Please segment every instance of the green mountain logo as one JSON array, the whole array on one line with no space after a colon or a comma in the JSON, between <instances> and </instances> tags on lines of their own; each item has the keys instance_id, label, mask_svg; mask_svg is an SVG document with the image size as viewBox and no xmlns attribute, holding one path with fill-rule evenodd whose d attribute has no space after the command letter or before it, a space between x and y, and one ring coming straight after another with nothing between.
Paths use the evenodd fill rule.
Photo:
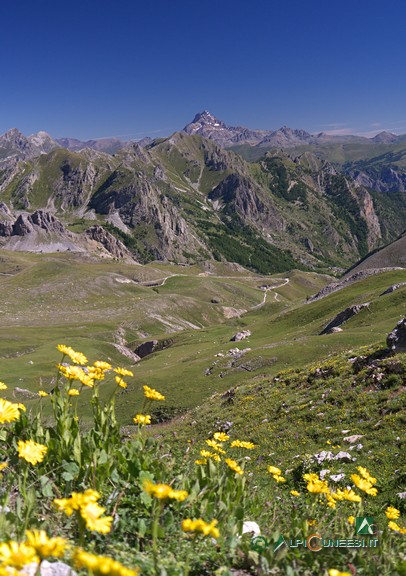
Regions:
<instances>
[{"instance_id":1,"label":"green mountain logo","mask_svg":"<svg viewBox=\"0 0 406 576\"><path fill-rule=\"evenodd\" d=\"M372 535L376 534L376 526L375 521L373 517L357 517L355 523L356 533L362 535Z\"/></svg>"},{"instance_id":2,"label":"green mountain logo","mask_svg":"<svg viewBox=\"0 0 406 576\"><path fill-rule=\"evenodd\" d=\"M280 549L283 545L287 545L286 544L284 537L281 535L277 541L274 545L273 550L274 553Z\"/></svg>"}]
</instances>

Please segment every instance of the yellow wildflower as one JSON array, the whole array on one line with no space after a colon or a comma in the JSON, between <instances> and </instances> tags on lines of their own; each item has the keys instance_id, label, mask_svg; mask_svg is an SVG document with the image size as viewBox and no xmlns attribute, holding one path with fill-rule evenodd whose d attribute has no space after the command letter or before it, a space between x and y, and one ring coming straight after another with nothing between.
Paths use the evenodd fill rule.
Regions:
<instances>
[{"instance_id":1,"label":"yellow wildflower","mask_svg":"<svg viewBox=\"0 0 406 576\"><path fill-rule=\"evenodd\" d=\"M220 442L224 442L228 441L230 437L226 434L223 432L215 432L213 436L214 439Z\"/></svg>"},{"instance_id":2,"label":"yellow wildflower","mask_svg":"<svg viewBox=\"0 0 406 576\"><path fill-rule=\"evenodd\" d=\"M8 462L6 461L1 463L0 464L0 471L2 471L6 468L8 467Z\"/></svg>"},{"instance_id":3,"label":"yellow wildflower","mask_svg":"<svg viewBox=\"0 0 406 576\"><path fill-rule=\"evenodd\" d=\"M361 502L361 497L355 493L352 489L347 489L347 488L343 490L339 489L334 493L332 493L332 497L336 500L346 500L354 502Z\"/></svg>"},{"instance_id":4,"label":"yellow wildflower","mask_svg":"<svg viewBox=\"0 0 406 576\"><path fill-rule=\"evenodd\" d=\"M143 489L149 494L159 499L174 499L178 501L182 501L186 499L188 495L187 491L183 490L176 490L172 489L169 485L163 484L155 484L150 481L146 480L143 485Z\"/></svg>"},{"instance_id":5,"label":"yellow wildflower","mask_svg":"<svg viewBox=\"0 0 406 576\"><path fill-rule=\"evenodd\" d=\"M72 361L76 364L85 365L88 361L85 355L80 352L78 352L74 351L71 347L63 345L59 345L58 344L57 349L65 355L69 356Z\"/></svg>"},{"instance_id":6,"label":"yellow wildflower","mask_svg":"<svg viewBox=\"0 0 406 576\"><path fill-rule=\"evenodd\" d=\"M336 507L336 500L335 500L330 492L326 492L325 495L327 501L327 505L331 508L335 509Z\"/></svg>"},{"instance_id":7,"label":"yellow wildflower","mask_svg":"<svg viewBox=\"0 0 406 576\"><path fill-rule=\"evenodd\" d=\"M129 370L123 368L117 367L118 368L114 368L114 372L122 376L134 376L133 372Z\"/></svg>"},{"instance_id":8,"label":"yellow wildflower","mask_svg":"<svg viewBox=\"0 0 406 576\"><path fill-rule=\"evenodd\" d=\"M352 480L357 487L369 495L374 496L378 495L377 494L377 490L370 481L364 478L362 478L358 475L356 474L352 474L351 477Z\"/></svg>"},{"instance_id":9,"label":"yellow wildflower","mask_svg":"<svg viewBox=\"0 0 406 576\"><path fill-rule=\"evenodd\" d=\"M293 496L298 497L300 496L300 493L299 492L295 490L291 490L290 492Z\"/></svg>"},{"instance_id":10,"label":"yellow wildflower","mask_svg":"<svg viewBox=\"0 0 406 576\"><path fill-rule=\"evenodd\" d=\"M92 489L88 489L83 493L79 493L73 492L70 498L54 499L54 503L58 508L59 510L64 511L67 516L71 516L74 511L80 511L81 508L84 507L90 503L95 503L100 499L100 494L96 491Z\"/></svg>"},{"instance_id":11,"label":"yellow wildflower","mask_svg":"<svg viewBox=\"0 0 406 576\"><path fill-rule=\"evenodd\" d=\"M105 377L104 371L100 368L93 366L88 366L90 367L85 367L84 371L88 376L94 380L103 380Z\"/></svg>"},{"instance_id":12,"label":"yellow wildflower","mask_svg":"<svg viewBox=\"0 0 406 576\"><path fill-rule=\"evenodd\" d=\"M78 366L64 366L60 364L57 366L61 374L70 380L78 380L83 384L89 387L94 387L94 382L91 376L84 371L83 369Z\"/></svg>"},{"instance_id":13,"label":"yellow wildflower","mask_svg":"<svg viewBox=\"0 0 406 576\"><path fill-rule=\"evenodd\" d=\"M95 576L136 576L140 573L138 569L130 569L109 557L99 556L86 552L79 548L77 548L73 554L73 561L76 569L83 569L89 571Z\"/></svg>"},{"instance_id":14,"label":"yellow wildflower","mask_svg":"<svg viewBox=\"0 0 406 576\"><path fill-rule=\"evenodd\" d=\"M392 521L391 521L388 523L388 527L392 530L397 531L402 534L406 534L406 528L400 527L396 522Z\"/></svg>"},{"instance_id":15,"label":"yellow wildflower","mask_svg":"<svg viewBox=\"0 0 406 576\"><path fill-rule=\"evenodd\" d=\"M308 482L307 486L307 490L312 493L329 493L329 490L327 481L319 479L316 474L306 474L302 477Z\"/></svg>"},{"instance_id":16,"label":"yellow wildflower","mask_svg":"<svg viewBox=\"0 0 406 576\"><path fill-rule=\"evenodd\" d=\"M306 481L311 482L309 481L314 482L319 480L319 479L318 475L314 473L306 473L308 474L304 474L303 477Z\"/></svg>"},{"instance_id":17,"label":"yellow wildflower","mask_svg":"<svg viewBox=\"0 0 406 576\"><path fill-rule=\"evenodd\" d=\"M214 440L208 439L207 441L206 439L206 444L218 452L222 454L226 454L226 451L222 449L222 445L217 442Z\"/></svg>"},{"instance_id":18,"label":"yellow wildflower","mask_svg":"<svg viewBox=\"0 0 406 576\"><path fill-rule=\"evenodd\" d=\"M119 386L124 389L126 389L128 385L127 384L120 376L115 376L115 380L118 385Z\"/></svg>"},{"instance_id":19,"label":"yellow wildflower","mask_svg":"<svg viewBox=\"0 0 406 576\"><path fill-rule=\"evenodd\" d=\"M281 470L278 468L274 466L268 466L268 472L271 474L281 475Z\"/></svg>"},{"instance_id":20,"label":"yellow wildflower","mask_svg":"<svg viewBox=\"0 0 406 576\"><path fill-rule=\"evenodd\" d=\"M80 394L79 390L75 389L76 388L71 388L70 390L69 388L68 395L71 396L78 396Z\"/></svg>"},{"instance_id":21,"label":"yellow wildflower","mask_svg":"<svg viewBox=\"0 0 406 576\"><path fill-rule=\"evenodd\" d=\"M391 506L390 506L386 509L385 514L389 520L395 520L400 517L400 511L397 509Z\"/></svg>"},{"instance_id":22,"label":"yellow wildflower","mask_svg":"<svg viewBox=\"0 0 406 576\"><path fill-rule=\"evenodd\" d=\"M133 419L134 423L137 424L142 425L146 425L151 424L151 416L149 415L145 415L137 414Z\"/></svg>"},{"instance_id":23,"label":"yellow wildflower","mask_svg":"<svg viewBox=\"0 0 406 576\"><path fill-rule=\"evenodd\" d=\"M211 536L216 539L220 537L220 533L217 527L218 521L213 519L210 524L206 523L203 519L196 519L194 520L190 519L186 519L182 521L182 530L185 532L200 532L206 536Z\"/></svg>"},{"instance_id":24,"label":"yellow wildflower","mask_svg":"<svg viewBox=\"0 0 406 576\"><path fill-rule=\"evenodd\" d=\"M38 463L43 461L48 449L47 447L32 440L24 441L19 440L18 445L18 454L19 458L22 458L28 462L34 465Z\"/></svg>"},{"instance_id":25,"label":"yellow wildflower","mask_svg":"<svg viewBox=\"0 0 406 576\"><path fill-rule=\"evenodd\" d=\"M336 569L329 569L328 572L329 576L351 576L351 573L347 572L342 572Z\"/></svg>"},{"instance_id":26,"label":"yellow wildflower","mask_svg":"<svg viewBox=\"0 0 406 576\"><path fill-rule=\"evenodd\" d=\"M145 385L143 386L145 398L146 397L153 400L165 400L165 396L164 396L154 389L151 388Z\"/></svg>"},{"instance_id":27,"label":"yellow wildflower","mask_svg":"<svg viewBox=\"0 0 406 576\"><path fill-rule=\"evenodd\" d=\"M354 525L355 521L355 517L353 516L349 516L347 520L350 525Z\"/></svg>"},{"instance_id":28,"label":"yellow wildflower","mask_svg":"<svg viewBox=\"0 0 406 576\"><path fill-rule=\"evenodd\" d=\"M8 541L10 542L0 544L0 561L4 567L5 566L13 567L20 570L27 564L34 562L38 563L39 559L34 548L24 543L20 544L14 541Z\"/></svg>"},{"instance_id":29,"label":"yellow wildflower","mask_svg":"<svg viewBox=\"0 0 406 576\"><path fill-rule=\"evenodd\" d=\"M207 460L205 459L197 459L196 461L195 459L195 464L198 465L203 465L207 463Z\"/></svg>"},{"instance_id":30,"label":"yellow wildflower","mask_svg":"<svg viewBox=\"0 0 406 576\"><path fill-rule=\"evenodd\" d=\"M101 517L104 513L106 509L93 502L91 502L80 508L80 514L86 523L86 527L90 530L105 534L111 531L111 524L114 519L110 516Z\"/></svg>"},{"instance_id":31,"label":"yellow wildflower","mask_svg":"<svg viewBox=\"0 0 406 576\"><path fill-rule=\"evenodd\" d=\"M242 469L235 460L227 458L225 461L229 468L235 472L240 475L241 475L245 472Z\"/></svg>"},{"instance_id":32,"label":"yellow wildflower","mask_svg":"<svg viewBox=\"0 0 406 576\"><path fill-rule=\"evenodd\" d=\"M25 405L21 403L18 403L17 406L19 410L26 412L26 410L27 410Z\"/></svg>"},{"instance_id":33,"label":"yellow wildflower","mask_svg":"<svg viewBox=\"0 0 406 576\"><path fill-rule=\"evenodd\" d=\"M112 368L111 364L108 363L103 361L97 361L93 363L96 368L99 368L104 371L111 370Z\"/></svg>"},{"instance_id":34,"label":"yellow wildflower","mask_svg":"<svg viewBox=\"0 0 406 576\"><path fill-rule=\"evenodd\" d=\"M0 382L0 390L6 390L8 388L6 384L2 382Z\"/></svg>"},{"instance_id":35,"label":"yellow wildflower","mask_svg":"<svg viewBox=\"0 0 406 576\"><path fill-rule=\"evenodd\" d=\"M286 479L281 475L277 474L273 474L272 476L276 482L281 483L287 482L286 481Z\"/></svg>"},{"instance_id":36,"label":"yellow wildflower","mask_svg":"<svg viewBox=\"0 0 406 576\"><path fill-rule=\"evenodd\" d=\"M42 390L39 390L38 393L39 396L42 397L47 397L49 394L46 392Z\"/></svg>"},{"instance_id":37,"label":"yellow wildflower","mask_svg":"<svg viewBox=\"0 0 406 576\"><path fill-rule=\"evenodd\" d=\"M369 473L367 469L361 466L358 466L357 469L360 473L363 478L368 481L372 484L376 484L377 480L376 478L372 477Z\"/></svg>"},{"instance_id":38,"label":"yellow wildflower","mask_svg":"<svg viewBox=\"0 0 406 576\"><path fill-rule=\"evenodd\" d=\"M68 543L64 538L58 537L53 537L49 538L44 530L27 530L26 533L27 544L35 550L41 560L51 556L58 558L62 558Z\"/></svg>"},{"instance_id":39,"label":"yellow wildflower","mask_svg":"<svg viewBox=\"0 0 406 576\"><path fill-rule=\"evenodd\" d=\"M255 445L251 442L245 441L235 440L231 442L231 447L236 447L248 449L254 449L255 447Z\"/></svg>"},{"instance_id":40,"label":"yellow wildflower","mask_svg":"<svg viewBox=\"0 0 406 576\"><path fill-rule=\"evenodd\" d=\"M20 419L20 414L18 404L12 403L4 399L0 399L0 423L10 422Z\"/></svg>"}]
</instances>

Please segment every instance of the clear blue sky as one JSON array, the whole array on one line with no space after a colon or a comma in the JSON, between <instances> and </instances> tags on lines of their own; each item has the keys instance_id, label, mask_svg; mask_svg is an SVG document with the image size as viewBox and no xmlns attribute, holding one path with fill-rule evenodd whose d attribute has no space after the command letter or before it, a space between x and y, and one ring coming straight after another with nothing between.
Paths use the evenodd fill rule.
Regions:
<instances>
[{"instance_id":1,"label":"clear blue sky","mask_svg":"<svg viewBox=\"0 0 406 576\"><path fill-rule=\"evenodd\" d=\"M12 2L4 0L0 5L0 133L17 126L25 135L44 129L56 137L69 136L83 139L113 136L138 139L145 135L165 135L183 127L199 111L207 109L229 124L271 129L286 125L311 131L375 132L385 129L406 134L406 32L406 0L157 0L16 0Z\"/></svg>"}]
</instances>

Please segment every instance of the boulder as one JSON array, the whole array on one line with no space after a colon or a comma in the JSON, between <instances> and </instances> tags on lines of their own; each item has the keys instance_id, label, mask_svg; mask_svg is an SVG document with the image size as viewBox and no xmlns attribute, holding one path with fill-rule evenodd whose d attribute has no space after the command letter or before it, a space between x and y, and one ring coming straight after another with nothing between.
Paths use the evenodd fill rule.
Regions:
<instances>
[{"instance_id":1,"label":"boulder","mask_svg":"<svg viewBox=\"0 0 406 576\"><path fill-rule=\"evenodd\" d=\"M139 346L135 349L135 353L141 358L142 358L153 353L156 349L158 345L158 340L151 340L153 341L149 341L145 342Z\"/></svg>"},{"instance_id":2,"label":"boulder","mask_svg":"<svg viewBox=\"0 0 406 576\"><path fill-rule=\"evenodd\" d=\"M343 329L337 326L334 326L336 327L332 327L328 332L325 333L329 334L338 333L343 331Z\"/></svg>"},{"instance_id":3,"label":"boulder","mask_svg":"<svg viewBox=\"0 0 406 576\"><path fill-rule=\"evenodd\" d=\"M8 237L12 235L13 231L13 225L9 222L1 222L0 220L0 236L4 237Z\"/></svg>"},{"instance_id":4,"label":"boulder","mask_svg":"<svg viewBox=\"0 0 406 576\"><path fill-rule=\"evenodd\" d=\"M241 341L245 339L250 336L251 336L251 331L249 330L245 330L235 334L231 339L230 341Z\"/></svg>"},{"instance_id":5,"label":"boulder","mask_svg":"<svg viewBox=\"0 0 406 576\"><path fill-rule=\"evenodd\" d=\"M402 283L395 284L391 286L381 294L379 295L382 296L388 294L389 294L395 291L406 284L406 282L400 282Z\"/></svg>"},{"instance_id":6,"label":"boulder","mask_svg":"<svg viewBox=\"0 0 406 576\"><path fill-rule=\"evenodd\" d=\"M389 349L392 353L402 352L406 352L406 317L399 321L393 330L388 334L386 342Z\"/></svg>"}]
</instances>

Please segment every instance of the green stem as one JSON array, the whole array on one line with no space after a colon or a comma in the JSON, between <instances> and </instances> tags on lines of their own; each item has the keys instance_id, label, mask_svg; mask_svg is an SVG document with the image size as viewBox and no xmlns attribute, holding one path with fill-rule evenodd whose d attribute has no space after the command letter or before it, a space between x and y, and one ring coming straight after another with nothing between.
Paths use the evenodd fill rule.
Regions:
<instances>
[{"instance_id":1,"label":"green stem","mask_svg":"<svg viewBox=\"0 0 406 576\"><path fill-rule=\"evenodd\" d=\"M152 530L152 534L153 556L155 575L157 576L159 575L158 568L159 570L158 561L158 536L159 522L162 510L162 506L161 502L154 501L154 506L153 521Z\"/></svg>"}]
</instances>

